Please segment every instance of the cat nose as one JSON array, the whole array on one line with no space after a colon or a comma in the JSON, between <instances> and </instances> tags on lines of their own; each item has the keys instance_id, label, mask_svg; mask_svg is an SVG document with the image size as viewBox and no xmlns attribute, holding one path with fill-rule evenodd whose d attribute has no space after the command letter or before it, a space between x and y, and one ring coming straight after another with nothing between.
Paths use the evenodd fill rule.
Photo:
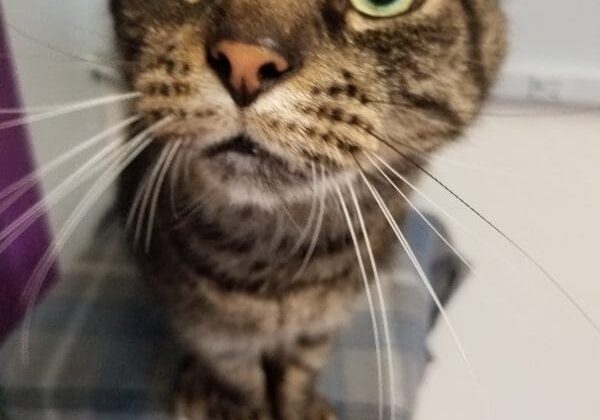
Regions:
<instances>
[{"instance_id":1,"label":"cat nose","mask_svg":"<svg viewBox=\"0 0 600 420\"><path fill-rule=\"evenodd\" d=\"M263 46L229 40L220 40L209 51L209 63L229 91L235 102L241 107L245 107L251 104L266 88L279 80L291 67L289 61L283 56L272 49Z\"/></svg>"}]
</instances>

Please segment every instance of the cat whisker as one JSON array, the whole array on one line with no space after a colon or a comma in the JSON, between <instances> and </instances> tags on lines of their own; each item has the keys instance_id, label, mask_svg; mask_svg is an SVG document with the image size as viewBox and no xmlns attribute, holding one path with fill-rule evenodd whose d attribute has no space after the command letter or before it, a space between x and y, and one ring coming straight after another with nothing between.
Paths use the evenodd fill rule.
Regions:
<instances>
[{"instance_id":1,"label":"cat whisker","mask_svg":"<svg viewBox=\"0 0 600 420\"><path fill-rule=\"evenodd\" d=\"M475 269L465 256L443 235L423 213L423 212L419 210L405 193L398 186L370 155L367 155L367 157L373 165L386 180L398 193L403 199L417 214L447 247L462 261L462 263L472 271Z\"/></svg>"},{"instance_id":2,"label":"cat whisker","mask_svg":"<svg viewBox=\"0 0 600 420\"><path fill-rule=\"evenodd\" d=\"M463 361L474 384L486 404L485 406L487 417L490 418L489 399L487 398L481 383L478 378L468 356L461 339L452 321L447 313L432 284L402 231L393 217L380 194L367 178L363 170L359 166L359 173L361 178L378 205L392 230L416 271L424 286L431 297L442 318L447 326L453 341Z\"/></svg>"},{"instance_id":3,"label":"cat whisker","mask_svg":"<svg viewBox=\"0 0 600 420\"><path fill-rule=\"evenodd\" d=\"M178 218L178 211L177 204L175 200L175 193L176 185L180 184L181 180L182 172L184 171L183 166L184 157L185 155L181 153L184 143L182 143L182 147L180 148L174 161L172 170L170 171L169 182L169 199L172 213L174 218Z\"/></svg>"},{"instance_id":4,"label":"cat whisker","mask_svg":"<svg viewBox=\"0 0 600 420\"><path fill-rule=\"evenodd\" d=\"M360 225L367 251L372 271L378 299L381 310L381 315L383 326L383 331L386 348L389 375L388 379L389 383L391 419L396 420L396 398L395 373L392 346L391 335L388 318L387 307L385 301L380 278L379 273L365 222L356 192L350 180L347 180L347 186L350 192L351 196Z\"/></svg>"},{"instance_id":5,"label":"cat whisker","mask_svg":"<svg viewBox=\"0 0 600 420\"><path fill-rule=\"evenodd\" d=\"M319 210L316 223L313 234L303 261L300 267L297 271L293 278L294 280L299 278L304 272L307 268L317 247L319 236L321 232L325 214L326 210L326 203L327 195L324 193L319 195ZM325 176L325 168L321 165L321 181L324 182L326 177Z\"/></svg>"},{"instance_id":6,"label":"cat whisker","mask_svg":"<svg viewBox=\"0 0 600 420\"><path fill-rule=\"evenodd\" d=\"M342 193L340 186L336 182L335 189L353 242L362 280L364 285L365 293L369 309L374 337L375 352L377 369L378 395L379 404L378 405L378 416L379 420L383 420L383 409L384 405L383 394L383 365L380 338L380 334L375 307L366 269L355 228L347 205Z\"/></svg>"},{"instance_id":7,"label":"cat whisker","mask_svg":"<svg viewBox=\"0 0 600 420\"><path fill-rule=\"evenodd\" d=\"M278 246L281 239L284 235L285 227L283 221L284 216L284 212L280 211L275 211L276 215L275 226L271 234L270 242L267 248L271 252L276 252Z\"/></svg>"},{"instance_id":8,"label":"cat whisker","mask_svg":"<svg viewBox=\"0 0 600 420\"><path fill-rule=\"evenodd\" d=\"M148 180L144 188L144 191L142 199L140 203L134 237L134 246L137 248L141 240L143 227L151 202L154 189L161 173L161 169L168 157L171 145L167 145L163 149L152 168L152 170L149 174Z\"/></svg>"},{"instance_id":9,"label":"cat whisker","mask_svg":"<svg viewBox=\"0 0 600 420\"><path fill-rule=\"evenodd\" d=\"M474 163L466 161L457 160L443 156L438 155L434 155L425 159L429 165L437 165L452 166L456 168L479 173L502 179L509 182L518 183L525 177L532 176L529 174L523 173L519 173L517 169L504 166L501 167L488 165L484 166ZM568 174L564 173L553 174L549 173L543 173L543 179L548 181L544 184L548 187L552 187L553 183L564 181Z\"/></svg>"},{"instance_id":10,"label":"cat whisker","mask_svg":"<svg viewBox=\"0 0 600 420\"><path fill-rule=\"evenodd\" d=\"M151 202L150 211L148 219L147 233L145 247L146 254L150 252L150 248L158 204L160 193L163 187L164 181L175 158L182 145L183 140L179 140L169 147L169 152L164 162L156 184Z\"/></svg>"},{"instance_id":11,"label":"cat whisker","mask_svg":"<svg viewBox=\"0 0 600 420\"><path fill-rule=\"evenodd\" d=\"M377 313L375 310L375 303L369 282L369 279L363 258L353 221L349 210L339 185L336 182L334 186L345 219L348 226L354 247L362 281L365 289L365 294L369 308L369 313L371 317L371 324L373 331L373 340L375 347L375 355L377 366L377 380L378 398L379 402L378 406L379 420L383 420L383 360L382 356L379 326L377 319Z\"/></svg>"},{"instance_id":12,"label":"cat whisker","mask_svg":"<svg viewBox=\"0 0 600 420\"><path fill-rule=\"evenodd\" d=\"M445 209L438 203L427 195L377 154L369 153L374 157L402 182L431 205L451 223L465 233L477 241L482 247L492 254L494 258L512 270L517 277L521 277L522 273L517 270L509 260L489 246L490 245L469 227ZM500 299L503 306L514 316L518 319L519 325L527 325L528 321L522 311L517 308L505 299ZM469 270L476 271L476 269L468 260L464 254L458 252L455 246L439 233L433 230L436 234L457 256ZM432 230L431 222L425 218L414 204L407 200L409 204ZM381 170L374 162L373 164L380 172ZM387 180L393 184L391 180ZM395 189L398 187L393 185ZM497 294L494 295L497 299Z\"/></svg>"},{"instance_id":13,"label":"cat whisker","mask_svg":"<svg viewBox=\"0 0 600 420\"><path fill-rule=\"evenodd\" d=\"M94 175L104 170L108 167L118 162L127 155L134 145L126 143L127 144L119 144L118 148L107 155L102 157L92 166L89 161L83 166L89 166L89 169L81 168L77 172L82 174L81 179L78 183L75 176L71 181L73 184L69 189L71 191L63 191L64 197L69 192L74 190ZM4 243L0 251L1 252L8 248L13 241L15 240L34 222L46 212L46 208L43 204L38 212L25 221L25 225L11 235ZM22 298L27 299L31 292L32 283L28 283L24 289ZM52 202L48 202L48 208L52 208L58 201L59 197L49 196L56 191L52 191L46 198L52 198ZM121 138L114 142L121 143ZM64 183L57 188L63 187Z\"/></svg>"},{"instance_id":14,"label":"cat whisker","mask_svg":"<svg viewBox=\"0 0 600 420\"><path fill-rule=\"evenodd\" d=\"M281 201L280 205L283 210L284 213L292 224L298 233L301 233L302 230L300 226L291 213L285 203L286 203L284 198L280 196L282 198Z\"/></svg>"},{"instance_id":15,"label":"cat whisker","mask_svg":"<svg viewBox=\"0 0 600 420\"><path fill-rule=\"evenodd\" d=\"M62 109L75 107L82 104L88 103L95 100L97 100L100 98L96 98L92 99L87 99L70 102L54 104L34 106L30 107L16 108L0 108L0 114L38 114L61 110Z\"/></svg>"},{"instance_id":16,"label":"cat whisker","mask_svg":"<svg viewBox=\"0 0 600 420\"><path fill-rule=\"evenodd\" d=\"M430 204L446 218L462 230L477 240L484 246L485 241L478 236L474 231L461 221L451 214L437 202L431 198L413 183L394 168L387 162L377 154L371 152L369 153L373 156L381 163L397 178Z\"/></svg>"},{"instance_id":17,"label":"cat whisker","mask_svg":"<svg viewBox=\"0 0 600 420\"><path fill-rule=\"evenodd\" d=\"M134 116L114 126L83 142L50 162L38 170L6 187L0 193L0 215L11 206L28 191L36 185L40 179L44 177L63 164L82 152L91 148L105 139L139 120L139 116Z\"/></svg>"},{"instance_id":18,"label":"cat whisker","mask_svg":"<svg viewBox=\"0 0 600 420\"><path fill-rule=\"evenodd\" d=\"M53 207L71 192L77 188L101 169L106 159L113 155L118 155L121 138L113 141L83 165L58 186L53 190L0 232L0 253L6 251L12 242L46 212L46 210Z\"/></svg>"},{"instance_id":19,"label":"cat whisker","mask_svg":"<svg viewBox=\"0 0 600 420\"><path fill-rule=\"evenodd\" d=\"M60 104L55 106L44 106L28 108L0 108L0 115L11 115L15 114L17 115L26 114L39 113L51 111L61 108Z\"/></svg>"},{"instance_id":20,"label":"cat whisker","mask_svg":"<svg viewBox=\"0 0 600 420\"><path fill-rule=\"evenodd\" d=\"M499 235L534 267L553 287L556 291L565 298L594 331L600 338L600 326L579 303L561 283L558 279L551 274L533 255L494 223L485 215L447 185L441 179L410 156L396 147L389 141L376 133L368 131L370 134L392 150L397 153L405 160L438 185L461 204L481 221Z\"/></svg>"},{"instance_id":21,"label":"cat whisker","mask_svg":"<svg viewBox=\"0 0 600 420\"><path fill-rule=\"evenodd\" d=\"M309 234L310 230L314 223L317 212L318 205L317 194L317 180L316 165L311 162L312 185L311 186L312 190L311 205L309 213L305 227L302 230L296 242L290 251L290 255L295 255L299 250Z\"/></svg>"},{"instance_id":22,"label":"cat whisker","mask_svg":"<svg viewBox=\"0 0 600 420\"><path fill-rule=\"evenodd\" d=\"M53 52L73 60L93 65L97 67L113 70L114 72L115 68L110 63L104 62L101 57L97 57L93 55L89 55L90 59L51 45L35 36L32 35L10 22L5 22L8 28L15 33L28 40ZM113 60L117 62L123 62L123 60Z\"/></svg>"},{"instance_id":23,"label":"cat whisker","mask_svg":"<svg viewBox=\"0 0 600 420\"><path fill-rule=\"evenodd\" d=\"M174 180L173 183L177 180L177 184L188 184L191 177L194 160L192 153L186 153L185 156L181 159L180 167L175 175L176 180ZM190 200L182 205L178 204L171 200L172 209L175 216L179 223L185 223L186 215L192 216L196 209L201 203L191 200ZM172 192L172 198L174 195L175 185L171 190ZM183 177L183 181L178 181Z\"/></svg>"},{"instance_id":24,"label":"cat whisker","mask_svg":"<svg viewBox=\"0 0 600 420\"><path fill-rule=\"evenodd\" d=\"M503 111L499 109L495 109L490 105L484 106L480 109L462 109L452 106L451 111L455 114L460 117L472 118L473 116L480 115L484 117L503 118L547 118L561 116L575 116L585 114L591 114L600 113L600 107L596 106L580 106L575 108L563 109L555 107L559 104L549 104L555 106L551 109L542 109L534 111L529 110L519 112ZM366 104L386 105L415 109L415 104L409 101L385 100L370 99L366 100Z\"/></svg>"},{"instance_id":25,"label":"cat whisker","mask_svg":"<svg viewBox=\"0 0 600 420\"><path fill-rule=\"evenodd\" d=\"M0 130L3 130L50 119L105 105L121 102L138 98L142 94L135 92L113 95L68 105L62 108L20 118L8 121L0 124Z\"/></svg>"},{"instance_id":26,"label":"cat whisker","mask_svg":"<svg viewBox=\"0 0 600 420\"><path fill-rule=\"evenodd\" d=\"M280 215L278 215L278 222L277 227L283 230L284 226L283 227L282 221L280 224L280 218L281 214L285 215L296 231L300 233L302 229L291 213L286 203L287 203L285 196L278 190L274 192L279 198L279 206L282 211ZM273 246L276 247L279 241L279 235L273 234Z\"/></svg>"},{"instance_id":27,"label":"cat whisker","mask_svg":"<svg viewBox=\"0 0 600 420\"><path fill-rule=\"evenodd\" d=\"M512 111L503 111L500 106L486 105L480 108L471 107L462 109L453 104L445 103L438 103L435 98L424 96L416 96L412 100L390 99L377 99L378 93L367 90L363 91L355 85L351 85L354 91L349 95L362 106L377 105L386 105L396 107L401 107L410 112L417 110L430 113L434 118L437 113L441 122L450 120L454 123L462 124L463 120L469 120L478 115L485 117L502 118L548 118L552 117L591 114L600 113L600 106L585 106L571 107L567 109L559 108L557 103L548 103L550 109L540 109L533 111L529 110L516 112ZM319 92L326 92L329 87L318 84L312 84L311 88ZM341 86L339 95L343 95Z\"/></svg>"},{"instance_id":28,"label":"cat whisker","mask_svg":"<svg viewBox=\"0 0 600 420\"><path fill-rule=\"evenodd\" d=\"M446 164L465 169L516 181L520 179L511 168L491 168L488 166L483 166L470 162L460 161L445 157L438 154L434 155L427 154L426 151L407 142L403 142L396 139L389 139L389 142L411 151L418 155L420 160L421 159L429 164L441 162L440 163ZM364 127L360 127L361 131L373 136L379 140L381 136L379 136L370 129ZM547 173L545 177L552 179ZM399 149L394 151L400 153Z\"/></svg>"},{"instance_id":29,"label":"cat whisker","mask_svg":"<svg viewBox=\"0 0 600 420\"><path fill-rule=\"evenodd\" d=\"M72 213L61 229L56 238L37 264L28 282L28 294L23 296L29 300L22 341L22 354L23 360L28 360L28 335L30 328L33 306L37 300L42 284L55 260L68 241L74 231L97 201L112 183L116 180L129 164L143 152L153 141L151 134L152 130L166 120L162 120L144 131L126 145L127 149L125 153L126 157L122 160L117 158L103 174L93 185Z\"/></svg>"},{"instance_id":30,"label":"cat whisker","mask_svg":"<svg viewBox=\"0 0 600 420\"><path fill-rule=\"evenodd\" d=\"M442 156L436 155L426 160L430 163L438 162L469 170L478 172L503 178L514 180L518 180L518 177L513 174L508 172L508 169L504 169L492 168L486 166L482 166L469 162L460 161L449 158Z\"/></svg>"},{"instance_id":31,"label":"cat whisker","mask_svg":"<svg viewBox=\"0 0 600 420\"><path fill-rule=\"evenodd\" d=\"M147 170L144 175L131 204L126 221L125 228L126 232L131 232L133 228L134 223L138 214L138 209L140 205L145 192L149 185L150 171L151 170Z\"/></svg>"},{"instance_id":32,"label":"cat whisker","mask_svg":"<svg viewBox=\"0 0 600 420\"><path fill-rule=\"evenodd\" d=\"M119 146L114 152L110 153L106 156L102 156L93 168L91 168L91 172L92 172L88 178L95 174L120 161L122 157L126 157L128 153L132 148L130 144L119 144ZM29 296L30 292L30 285L27 285L23 291L23 295L25 298ZM122 139L119 139L114 141L120 143ZM91 163L89 161L83 166L87 166ZM84 172L83 170L78 172ZM102 153L103 151L99 152Z\"/></svg>"}]
</instances>

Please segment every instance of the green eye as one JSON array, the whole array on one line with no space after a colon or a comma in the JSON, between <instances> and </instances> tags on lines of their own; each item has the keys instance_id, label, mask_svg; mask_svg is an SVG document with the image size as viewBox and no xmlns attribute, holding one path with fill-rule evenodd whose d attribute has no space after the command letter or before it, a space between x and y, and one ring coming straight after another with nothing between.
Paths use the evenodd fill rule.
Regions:
<instances>
[{"instance_id":1,"label":"green eye","mask_svg":"<svg viewBox=\"0 0 600 420\"><path fill-rule=\"evenodd\" d=\"M352 5L360 12L371 17L392 17L404 13L410 9L415 0L351 0Z\"/></svg>"}]
</instances>

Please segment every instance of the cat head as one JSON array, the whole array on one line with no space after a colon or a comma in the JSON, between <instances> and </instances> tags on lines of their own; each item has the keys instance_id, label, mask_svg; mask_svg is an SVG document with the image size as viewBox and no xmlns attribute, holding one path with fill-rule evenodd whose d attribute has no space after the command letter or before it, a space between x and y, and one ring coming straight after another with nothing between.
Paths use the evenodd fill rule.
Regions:
<instances>
[{"instance_id":1,"label":"cat head","mask_svg":"<svg viewBox=\"0 0 600 420\"><path fill-rule=\"evenodd\" d=\"M311 187L316 172L325 171L332 177L354 176L361 167L368 172L373 155L397 162L408 156L419 159L453 138L474 118L498 71L504 51L504 21L496 0L111 0L117 33L125 58L125 71L130 85L142 95L135 106L148 125L167 119L156 131L156 142L184 140L182 153L206 182L213 182L237 200L266 200L270 197L298 196Z\"/></svg>"}]
</instances>

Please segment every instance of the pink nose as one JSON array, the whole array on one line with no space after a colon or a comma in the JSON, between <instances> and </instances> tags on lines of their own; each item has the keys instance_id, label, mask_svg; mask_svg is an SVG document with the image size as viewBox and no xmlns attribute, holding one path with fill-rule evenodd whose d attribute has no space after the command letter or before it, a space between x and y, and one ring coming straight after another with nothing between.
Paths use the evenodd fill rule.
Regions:
<instances>
[{"instance_id":1,"label":"pink nose","mask_svg":"<svg viewBox=\"0 0 600 420\"><path fill-rule=\"evenodd\" d=\"M238 105L246 106L253 102L268 82L272 82L278 79L290 69L290 64L282 55L266 47L229 40L221 40L210 51L211 64L232 95Z\"/></svg>"}]
</instances>

